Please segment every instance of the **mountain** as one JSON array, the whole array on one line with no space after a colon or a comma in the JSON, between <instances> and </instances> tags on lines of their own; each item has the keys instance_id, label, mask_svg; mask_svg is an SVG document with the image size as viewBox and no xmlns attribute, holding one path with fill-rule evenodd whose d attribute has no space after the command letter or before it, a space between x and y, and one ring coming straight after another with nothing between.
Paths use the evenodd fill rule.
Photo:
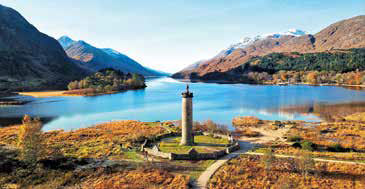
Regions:
<instances>
[{"instance_id":1,"label":"mountain","mask_svg":"<svg viewBox=\"0 0 365 189\"><path fill-rule=\"evenodd\" d=\"M71 62L58 42L54 39L40 32L15 10L11 8L0 5L0 90L19 90L54 89L65 88L67 83L71 80L83 77L87 72Z\"/></svg>"},{"instance_id":2,"label":"mountain","mask_svg":"<svg viewBox=\"0 0 365 189\"><path fill-rule=\"evenodd\" d=\"M106 68L111 68L119 70L126 73L128 72L141 74L145 76L159 76L166 75L165 73L153 70L145 67L129 57L115 50L108 48L97 48L91 45L86 42L81 40L77 41L72 40L69 36L63 36L58 39L59 42L66 52L68 56L74 60L78 65L93 72Z\"/></svg>"},{"instance_id":3,"label":"mountain","mask_svg":"<svg viewBox=\"0 0 365 189\"><path fill-rule=\"evenodd\" d=\"M196 77L200 70L205 71L206 73L219 71L226 71L232 68L225 68L226 64L222 64L222 60L223 60L227 57L234 56L238 56L244 59L239 61L246 61L253 56L259 55L263 52L273 48L274 46L287 41L293 38L308 34L302 30L296 29L291 29L285 32L265 34L263 35L258 35L254 37L246 37L242 38L239 42L231 45L227 48L219 52L217 55L210 59L204 61L200 61L196 64L190 65L172 76L178 78L182 77L187 78ZM239 66L234 64L232 67ZM214 66L218 66L216 70Z\"/></svg>"},{"instance_id":4,"label":"mountain","mask_svg":"<svg viewBox=\"0 0 365 189\"><path fill-rule=\"evenodd\" d=\"M186 71L193 70L197 68L206 62L206 60L202 60L198 61L188 66L181 71Z\"/></svg>"},{"instance_id":5,"label":"mountain","mask_svg":"<svg viewBox=\"0 0 365 189\"><path fill-rule=\"evenodd\" d=\"M70 46L71 44L75 42L75 41L70 38L67 36L63 36L59 38L58 41L64 49Z\"/></svg>"},{"instance_id":6,"label":"mountain","mask_svg":"<svg viewBox=\"0 0 365 189\"><path fill-rule=\"evenodd\" d=\"M307 53L324 52L336 49L365 48L365 16L358 16L338 22L327 27L314 35L308 34L302 30L292 29L286 32L261 35L251 38L244 38L238 43L232 45L214 57L200 64L197 68L189 69L185 69L173 75L176 78L214 79L213 75L219 75L219 73L228 72L241 65L258 56L264 56L273 53L297 52L302 53Z\"/></svg>"},{"instance_id":7,"label":"mountain","mask_svg":"<svg viewBox=\"0 0 365 189\"><path fill-rule=\"evenodd\" d=\"M246 37L242 38L239 42L231 45L227 48L223 50L214 57L212 58L214 59L224 57L229 55L233 52L238 49L242 49L248 47L248 46L253 44L258 41L268 39L276 39L284 37L285 39L285 36L292 36L297 37L302 36L307 34L308 33L304 31L299 29L289 29L289 30L285 32L275 33L266 34L262 35L258 35L254 37Z\"/></svg>"}]
</instances>

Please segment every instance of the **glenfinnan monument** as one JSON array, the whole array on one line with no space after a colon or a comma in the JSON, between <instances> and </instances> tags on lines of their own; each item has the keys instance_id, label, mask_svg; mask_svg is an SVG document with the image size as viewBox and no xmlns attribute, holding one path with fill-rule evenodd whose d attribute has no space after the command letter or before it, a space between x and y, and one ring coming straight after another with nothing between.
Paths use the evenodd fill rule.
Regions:
<instances>
[{"instance_id":1,"label":"glenfinnan monument","mask_svg":"<svg viewBox=\"0 0 365 189\"><path fill-rule=\"evenodd\" d=\"M194 94L189 91L189 85L187 85L186 90L186 91L182 93L182 136L181 140L180 145L191 146L194 144L194 138L192 129L193 123L193 114L192 109L193 111L193 106L192 101L193 95Z\"/></svg>"}]
</instances>

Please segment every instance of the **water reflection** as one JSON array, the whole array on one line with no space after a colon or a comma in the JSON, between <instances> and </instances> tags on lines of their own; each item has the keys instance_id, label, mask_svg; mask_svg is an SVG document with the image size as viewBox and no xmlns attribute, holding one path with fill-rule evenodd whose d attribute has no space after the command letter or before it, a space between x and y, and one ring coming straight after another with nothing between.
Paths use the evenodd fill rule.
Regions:
<instances>
[{"instance_id":1,"label":"water reflection","mask_svg":"<svg viewBox=\"0 0 365 189\"><path fill-rule=\"evenodd\" d=\"M283 107L277 110L271 110L274 111L283 112L291 114L296 113L304 115L312 114L317 116L321 119L327 121L332 121L344 119L344 117L355 113L361 112L365 112L365 102L358 102L340 103L330 104L322 102L318 103L311 103L311 104L295 106Z\"/></svg>"},{"instance_id":2,"label":"water reflection","mask_svg":"<svg viewBox=\"0 0 365 189\"><path fill-rule=\"evenodd\" d=\"M194 93L194 119L200 121L210 119L221 124L231 125L231 121L234 116L256 116L262 119L273 120L295 120L318 121L323 117L321 115L317 115L318 109L314 104L328 104L349 103L361 101L365 101L365 95L364 91L351 90L339 87L329 86L302 86L298 85L288 86L267 86L259 85L198 83L190 83L190 90ZM34 101L23 106L15 107L4 107L0 108L0 117L21 117L25 114L29 114L33 116L48 117L56 118L45 125L44 130L59 129L74 129L89 126L93 124L113 120L121 120L125 119L146 121L167 120L175 120L180 118L181 104L181 93L185 88L185 83L169 78L154 78L147 81L147 88L142 90L134 90L115 94L92 97L66 97L44 98L18 97L21 98L29 98Z\"/></svg>"}]
</instances>

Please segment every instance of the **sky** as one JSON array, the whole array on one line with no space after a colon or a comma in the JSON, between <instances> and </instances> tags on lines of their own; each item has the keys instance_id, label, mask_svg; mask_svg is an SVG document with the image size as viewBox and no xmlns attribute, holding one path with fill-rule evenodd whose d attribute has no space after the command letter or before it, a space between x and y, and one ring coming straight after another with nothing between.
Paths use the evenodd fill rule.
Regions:
<instances>
[{"instance_id":1,"label":"sky","mask_svg":"<svg viewBox=\"0 0 365 189\"><path fill-rule=\"evenodd\" d=\"M298 28L313 34L335 22L358 15L365 15L365 0L184 0L59 0L0 0L0 4L13 8L21 14L40 31L56 38L66 35L75 40L83 40L99 48L112 48L127 55L145 66L170 73L174 73L199 60L211 58L223 49L245 37L251 37L262 34L286 31L291 28Z\"/></svg>"}]
</instances>

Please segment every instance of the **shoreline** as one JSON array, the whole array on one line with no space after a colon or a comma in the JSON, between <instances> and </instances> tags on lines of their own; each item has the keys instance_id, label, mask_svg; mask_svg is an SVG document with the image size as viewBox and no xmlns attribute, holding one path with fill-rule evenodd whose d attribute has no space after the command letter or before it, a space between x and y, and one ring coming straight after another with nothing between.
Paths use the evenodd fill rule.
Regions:
<instances>
[{"instance_id":1,"label":"shoreline","mask_svg":"<svg viewBox=\"0 0 365 189\"><path fill-rule=\"evenodd\" d=\"M35 98L40 98L59 97L84 97L99 96L103 95L114 94L131 90L135 90L146 89L144 88L139 88L135 89L130 89L118 91L114 91L102 93L91 93L85 94L77 93L77 91L64 90L48 91L44 91L20 92L16 92L17 95L30 96L31 96Z\"/></svg>"},{"instance_id":2,"label":"shoreline","mask_svg":"<svg viewBox=\"0 0 365 189\"><path fill-rule=\"evenodd\" d=\"M31 92L17 92L18 95L29 96L31 96L37 98L43 98L52 97L63 96L61 97L68 96L82 96L80 95L76 95L65 94L63 93L68 92L64 90L62 91L47 91Z\"/></svg>"},{"instance_id":3,"label":"shoreline","mask_svg":"<svg viewBox=\"0 0 365 189\"><path fill-rule=\"evenodd\" d=\"M207 83L226 84L239 84L256 85L260 85L264 86L268 85L275 86L280 86L299 85L318 86L328 86L347 87L356 87L365 88L365 85L358 85L340 84L336 84L324 83L320 84L300 83L245 83L237 81L221 80L210 80L194 79L178 78L170 77L172 78L179 81L183 82L200 83Z\"/></svg>"},{"instance_id":4,"label":"shoreline","mask_svg":"<svg viewBox=\"0 0 365 189\"><path fill-rule=\"evenodd\" d=\"M58 97L82 97L95 96L99 96L103 95L119 93L124 91L116 91L104 93L99 93L83 95L81 94L71 94L66 92L71 92L66 90L67 91L48 91L30 92L17 92L18 95L29 96L31 96L35 98L41 98Z\"/></svg>"},{"instance_id":5,"label":"shoreline","mask_svg":"<svg viewBox=\"0 0 365 189\"><path fill-rule=\"evenodd\" d=\"M287 86L294 85L315 86L325 86L346 87L350 87L348 88L354 87L365 88L365 85L358 85L336 84L320 84L298 83L279 83L275 84L271 83L256 84L246 83L236 82L221 80L198 80L180 79L172 78L182 82L200 83L204 83L231 84L244 84L251 85L272 86ZM86 95L78 94L69 94L70 91L66 90L62 90L58 91L44 91L20 92L16 92L16 94L26 96L31 96L37 98L59 97L76 97L93 96L97 96L109 94L113 94L121 92L128 91L128 90L119 91L115 91L106 93L98 93ZM131 90L139 90L137 89L128 89Z\"/></svg>"}]
</instances>

